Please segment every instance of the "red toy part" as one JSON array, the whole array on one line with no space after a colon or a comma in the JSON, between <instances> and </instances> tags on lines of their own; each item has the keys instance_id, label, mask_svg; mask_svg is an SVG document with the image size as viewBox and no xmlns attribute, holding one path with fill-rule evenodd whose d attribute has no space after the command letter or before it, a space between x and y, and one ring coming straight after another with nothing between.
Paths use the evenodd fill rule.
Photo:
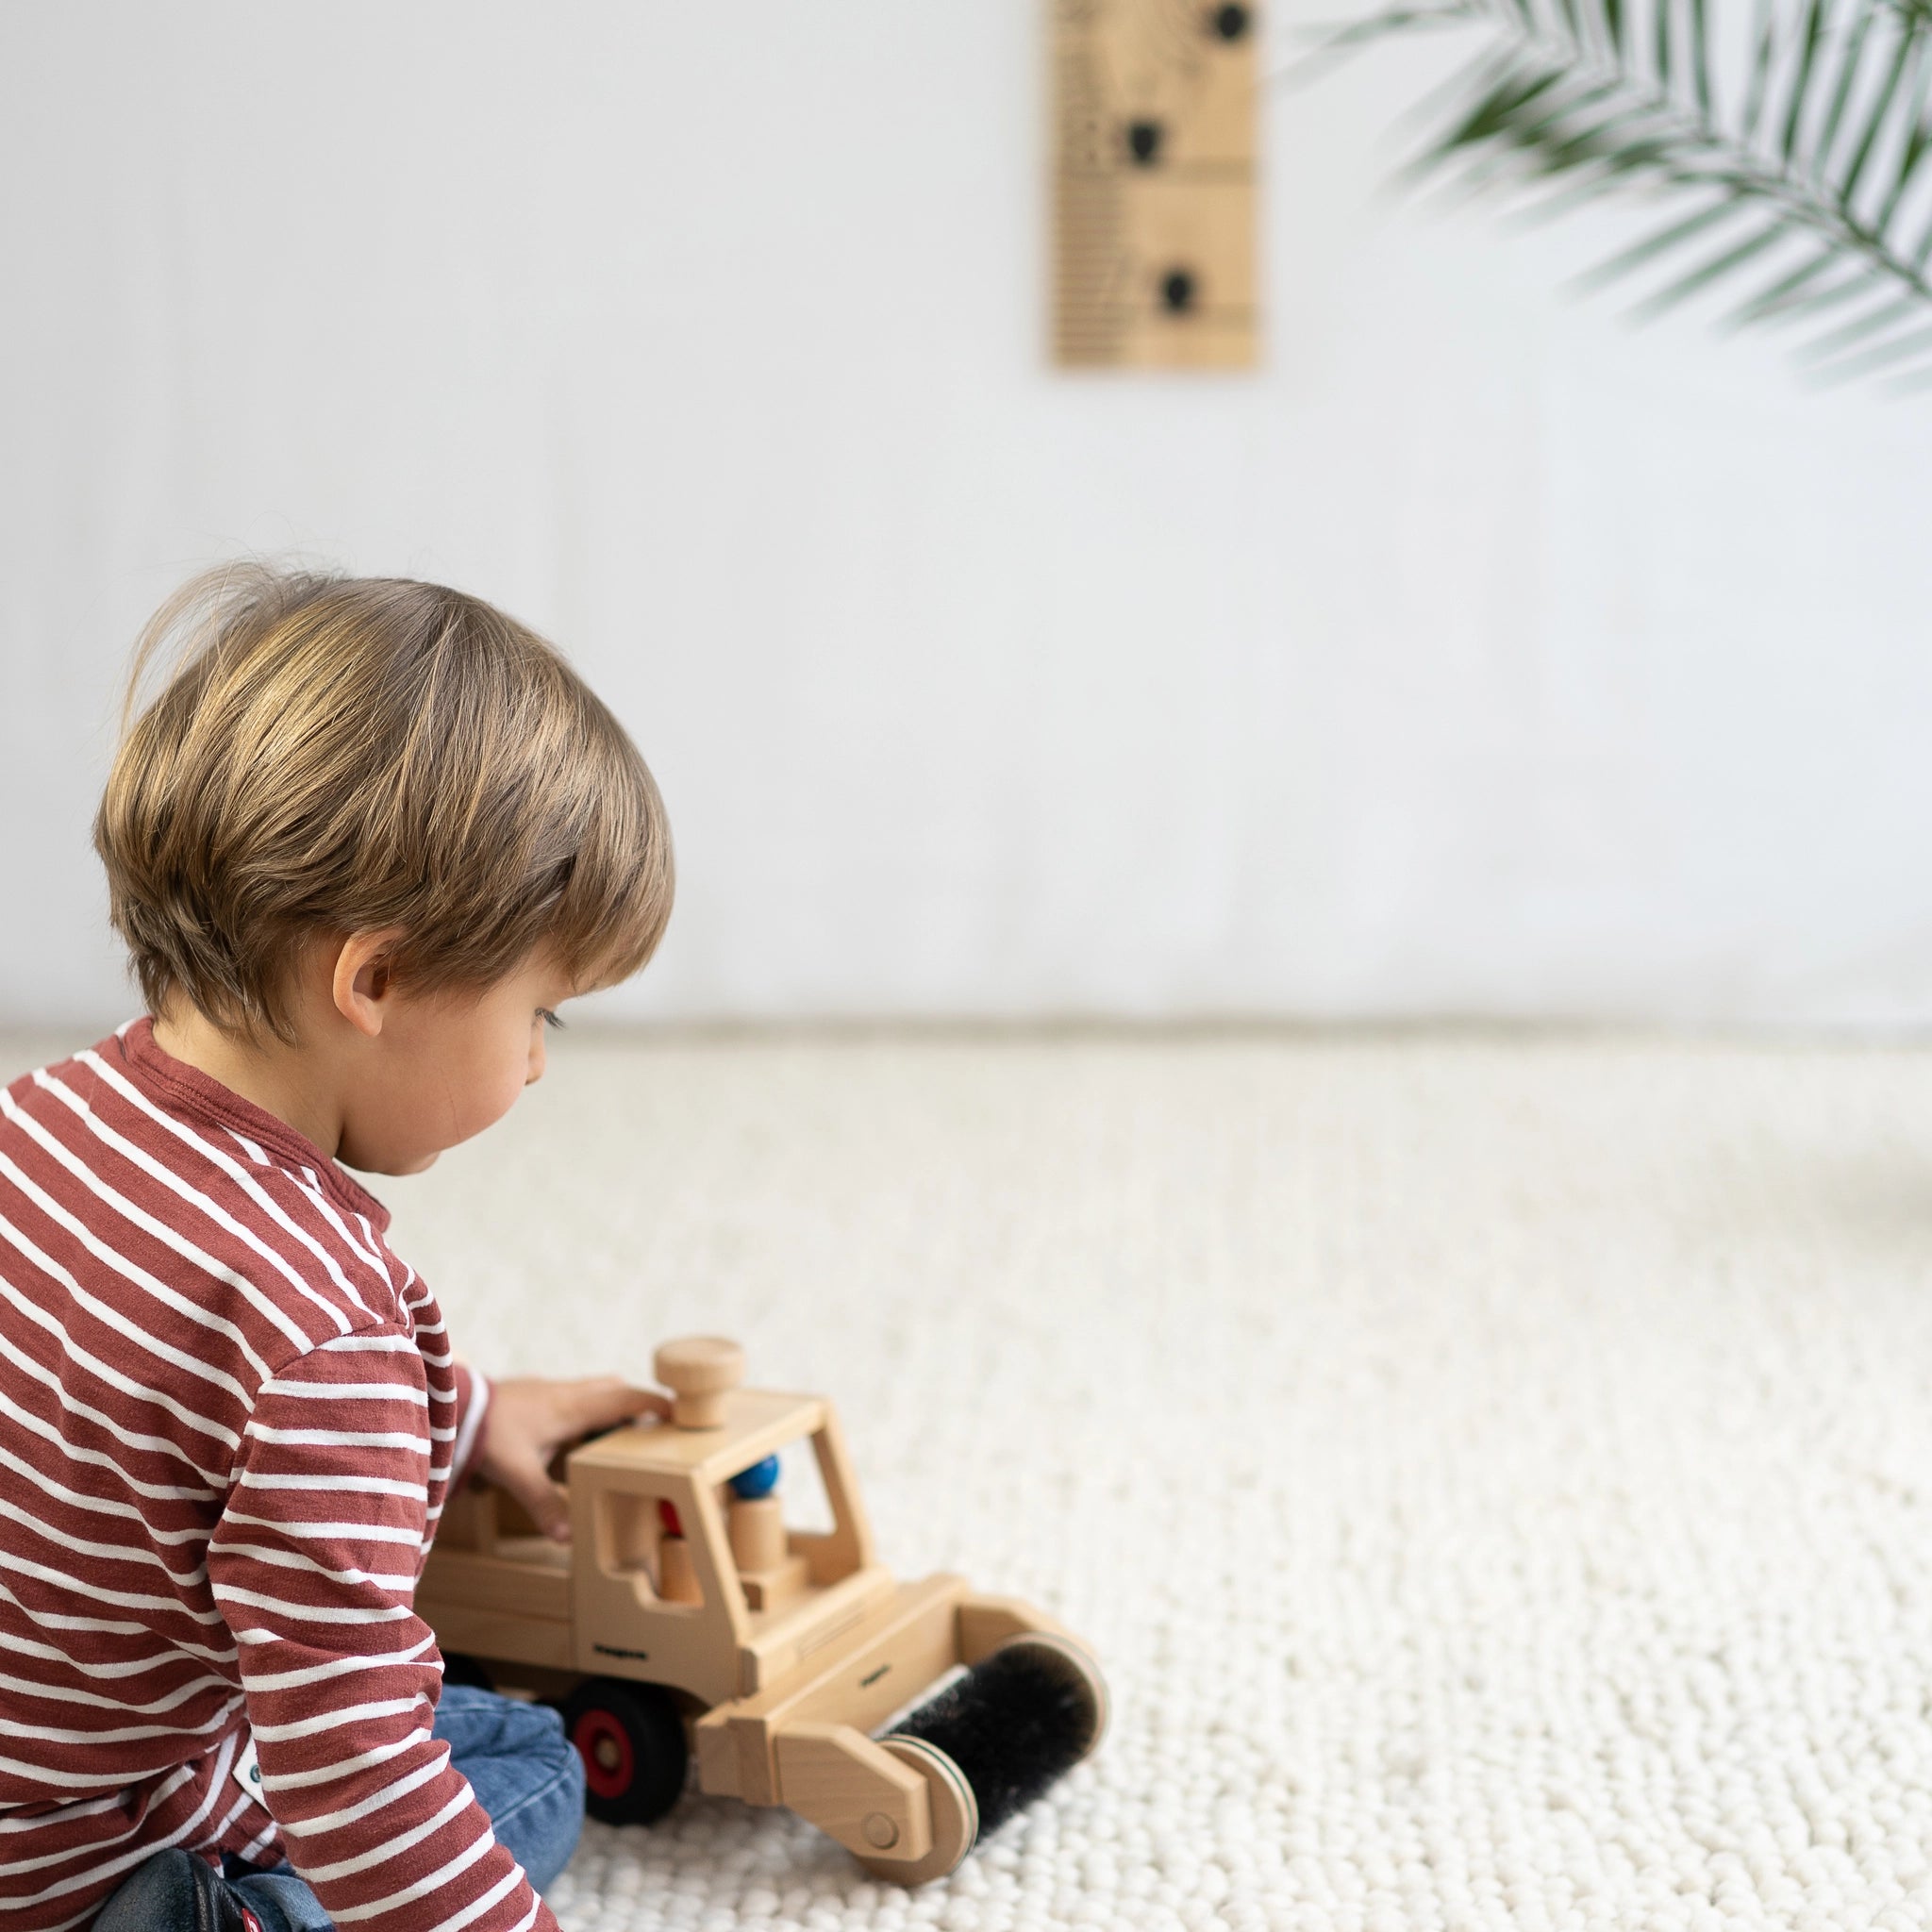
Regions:
<instances>
[{"instance_id":1,"label":"red toy part","mask_svg":"<svg viewBox=\"0 0 1932 1932\"><path fill-rule=\"evenodd\" d=\"M583 1762L587 1786L594 1796L607 1800L622 1799L629 1790L636 1771L633 1746L623 1724L608 1710L593 1708L583 1711L573 1729L572 1740Z\"/></svg>"}]
</instances>

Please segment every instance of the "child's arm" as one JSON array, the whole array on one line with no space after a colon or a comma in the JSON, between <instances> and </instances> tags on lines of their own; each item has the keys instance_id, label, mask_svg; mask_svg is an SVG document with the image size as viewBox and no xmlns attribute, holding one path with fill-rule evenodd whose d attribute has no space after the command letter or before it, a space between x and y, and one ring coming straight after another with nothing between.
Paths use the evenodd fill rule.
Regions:
<instances>
[{"instance_id":1,"label":"child's arm","mask_svg":"<svg viewBox=\"0 0 1932 1932\"><path fill-rule=\"evenodd\" d=\"M339 1927L419 1932L446 1925L473 1932L554 1932L554 1924L430 1730L441 1666L431 1633L412 1610L413 1587L425 1541L431 1443L423 1366L413 1341L395 1330L341 1336L293 1360L262 1386L243 1440L234 1488L207 1556L211 1589L234 1639L267 1802L282 1829L286 1853Z\"/></svg>"}]
</instances>

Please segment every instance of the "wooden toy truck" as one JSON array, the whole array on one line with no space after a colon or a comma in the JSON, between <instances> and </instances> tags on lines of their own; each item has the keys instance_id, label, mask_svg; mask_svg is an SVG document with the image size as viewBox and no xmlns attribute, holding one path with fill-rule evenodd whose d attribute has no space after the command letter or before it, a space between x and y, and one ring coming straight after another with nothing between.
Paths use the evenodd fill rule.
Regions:
<instances>
[{"instance_id":1,"label":"wooden toy truck","mask_svg":"<svg viewBox=\"0 0 1932 1932\"><path fill-rule=\"evenodd\" d=\"M1107 1718L1104 1682L1087 1653L1045 1615L1019 1601L978 1594L954 1574L900 1584L878 1562L836 1414L825 1399L740 1388L744 1359L735 1343L704 1338L665 1344L655 1357L658 1379L675 1391L674 1422L631 1424L574 1448L565 1465L574 1541L550 1542L501 1491L475 1489L452 1500L417 1590L417 1605L458 1673L556 1699L586 1764L589 1811L610 1823L650 1823L677 1802L693 1753L702 1791L791 1808L855 1853L877 1875L914 1885L953 1871L987 1829L1097 1744ZM830 1530L810 1535L787 1528L774 1488L780 1448L809 1441L832 1516ZM970 1673L905 1735L869 1735L958 1665Z\"/></svg>"}]
</instances>

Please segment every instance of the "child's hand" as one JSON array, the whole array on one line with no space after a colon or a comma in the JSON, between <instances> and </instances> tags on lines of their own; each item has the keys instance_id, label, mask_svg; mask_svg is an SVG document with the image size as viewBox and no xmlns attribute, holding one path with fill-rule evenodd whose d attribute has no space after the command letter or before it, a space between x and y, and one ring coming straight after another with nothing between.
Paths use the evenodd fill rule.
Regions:
<instances>
[{"instance_id":1,"label":"child's hand","mask_svg":"<svg viewBox=\"0 0 1932 1932\"><path fill-rule=\"evenodd\" d=\"M547 1537L567 1542L571 1533L566 1492L549 1478L549 1464L558 1450L591 1433L649 1412L669 1419L670 1399L657 1392L631 1388L617 1377L593 1377L571 1382L528 1378L494 1382L477 1474L515 1497Z\"/></svg>"}]
</instances>

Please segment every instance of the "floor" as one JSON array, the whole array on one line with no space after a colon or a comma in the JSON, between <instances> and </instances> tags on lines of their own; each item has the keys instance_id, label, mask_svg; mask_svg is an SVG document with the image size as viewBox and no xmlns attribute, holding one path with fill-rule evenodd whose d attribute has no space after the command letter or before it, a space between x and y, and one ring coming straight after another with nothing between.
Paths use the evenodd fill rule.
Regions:
<instances>
[{"instance_id":1,"label":"floor","mask_svg":"<svg viewBox=\"0 0 1932 1932\"><path fill-rule=\"evenodd\" d=\"M397 1245L435 1281L467 1353L491 1369L645 1374L658 1339L703 1330L741 1338L757 1381L828 1392L841 1407L885 1559L907 1575L946 1567L1047 1606L1098 1649L1116 1698L1104 1751L943 1883L912 1895L870 1883L841 1850L787 1816L693 1795L653 1831L590 1828L553 1900L566 1932L937 1926L965 1932L1046 1928L1915 1927L1932 1915L1932 1052L1530 1037L669 1038L573 1032L511 1120L417 1180L390 1184ZM0 1041L20 1067L41 1042Z\"/></svg>"}]
</instances>

